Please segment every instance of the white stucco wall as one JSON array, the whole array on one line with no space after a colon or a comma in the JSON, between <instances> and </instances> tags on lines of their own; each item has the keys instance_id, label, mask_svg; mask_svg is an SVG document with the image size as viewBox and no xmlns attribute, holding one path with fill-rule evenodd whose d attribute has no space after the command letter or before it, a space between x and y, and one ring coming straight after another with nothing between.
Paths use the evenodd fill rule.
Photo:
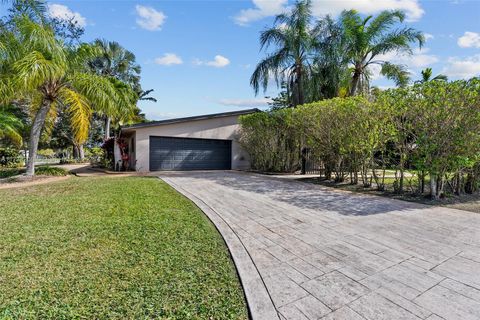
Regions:
<instances>
[{"instance_id":1,"label":"white stucco wall","mask_svg":"<svg viewBox=\"0 0 480 320\"><path fill-rule=\"evenodd\" d=\"M241 147L238 141L240 126L238 123L238 115L235 116L227 116L223 117L168 124L162 124L155 126L131 129L127 129L126 133L134 130L135 148L135 169L140 172L147 172L149 169L149 140L150 136L164 136L193 138L216 139L232 140L232 169L241 170L245 170L250 168L249 158L247 153Z\"/></svg>"}]
</instances>

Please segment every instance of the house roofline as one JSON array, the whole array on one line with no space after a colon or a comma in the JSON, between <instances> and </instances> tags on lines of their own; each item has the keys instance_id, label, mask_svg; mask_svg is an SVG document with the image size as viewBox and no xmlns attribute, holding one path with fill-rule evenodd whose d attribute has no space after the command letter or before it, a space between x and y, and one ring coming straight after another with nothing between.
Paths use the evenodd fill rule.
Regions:
<instances>
[{"instance_id":1,"label":"house roofline","mask_svg":"<svg viewBox=\"0 0 480 320\"><path fill-rule=\"evenodd\" d=\"M122 126L120 130L127 130L148 127L170 124L185 122L191 121L204 120L224 117L233 116L237 116L260 112L261 110L257 108L253 108L251 109L234 111L219 113L202 115L170 119L135 124L127 126Z\"/></svg>"}]
</instances>

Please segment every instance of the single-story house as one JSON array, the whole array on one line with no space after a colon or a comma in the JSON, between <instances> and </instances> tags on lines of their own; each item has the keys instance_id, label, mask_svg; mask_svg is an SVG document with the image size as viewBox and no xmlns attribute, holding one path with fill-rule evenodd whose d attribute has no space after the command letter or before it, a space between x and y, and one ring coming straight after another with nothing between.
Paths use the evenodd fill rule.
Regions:
<instances>
[{"instance_id":1,"label":"single-story house","mask_svg":"<svg viewBox=\"0 0 480 320\"><path fill-rule=\"evenodd\" d=\"M128 159L130 168L141 172L165 170L245 170L250 168L249 157L239 143L240 126L238 121L240 116L257 112L258 109L245 110L205 115L141 123L121 128L121 136L127 146Z\"/></svg>"}]
</instances>

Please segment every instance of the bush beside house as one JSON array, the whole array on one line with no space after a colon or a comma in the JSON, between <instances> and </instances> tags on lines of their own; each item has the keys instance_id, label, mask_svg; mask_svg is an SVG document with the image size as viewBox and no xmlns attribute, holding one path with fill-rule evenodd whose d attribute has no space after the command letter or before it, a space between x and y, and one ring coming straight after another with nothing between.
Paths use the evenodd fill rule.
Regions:
<instances>
[{"instance_id":1,"label":"bush beside house","mask_svg":"<svg viewBox=\"0 0 480 320\"><path fill-rule=\"evenodd\" d=\"M300 156L302 147L309 148L313 157L323 164L323 177L339 183L347 179L353 184L361 183L365 187L375 186L380 190L384 190L389 182L395 192L424 193L427 189L427 181L432 198L437 199L447 192L458 194L476 192L480 186L480 80L475 78L468 81L432 81L408 87L381 91L368 97L358 97L336 98L303 105L293 109L283 109L242 116L240 121L242 126L241 142L251 155L253 168L261 171L292 172L300 167ZM388 178L387 170L394 170L394 178Z\"/></svg>"}]
</instances>

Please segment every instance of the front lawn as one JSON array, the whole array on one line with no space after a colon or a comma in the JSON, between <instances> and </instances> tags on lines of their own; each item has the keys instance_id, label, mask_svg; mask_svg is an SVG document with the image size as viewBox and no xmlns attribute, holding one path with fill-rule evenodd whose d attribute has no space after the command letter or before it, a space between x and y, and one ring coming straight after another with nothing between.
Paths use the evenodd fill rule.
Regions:
<instances>
[{"instance_id":1,"label":"front lawn","mask_svg":"<svg viewBox=\"0 0 480 320\"><path fill-rule=\"evenodd\" d=\"M31 187L0 190L0 319L69 319L73 318L92 319L141 319L150 318L173 319L247 319L247 312L242 290L227 249L217 231L204 214L189 201L157 178L139 177L113 178L109 177L83 178L74 177L65 181Z\"/></svg>"}]
</instances>

